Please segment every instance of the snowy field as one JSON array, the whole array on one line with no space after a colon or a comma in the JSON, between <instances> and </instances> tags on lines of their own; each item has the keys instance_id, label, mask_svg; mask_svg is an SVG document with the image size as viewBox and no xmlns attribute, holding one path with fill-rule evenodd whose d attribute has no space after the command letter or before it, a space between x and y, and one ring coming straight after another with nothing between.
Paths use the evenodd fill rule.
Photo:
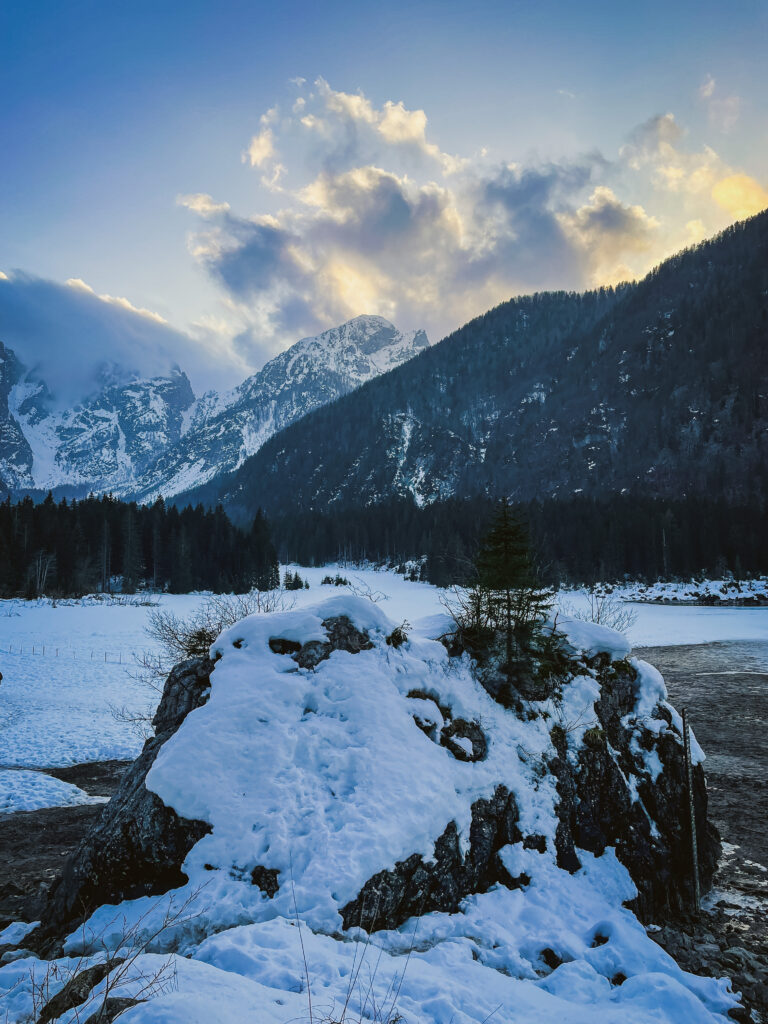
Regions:
<instances>
[{"instance_id":1,"label":"snowy field","mask_svg":"<svg viewBox=\"0 0 768 1024\"><path fill-rule=\"evenodd\" d=\"M83 802L89 798L78 788L39 772L18 771L110 759L133 759L143 744L142 727L115 715L115 709L126 709L128 717L152 712L159 695L141 680L138 662L144 652L154 650L145 628L153 608L87 601L71 603L0 601L0 791L0 814L16 810ZM677 606L630 603L637 617L628 634L634 646L654 646L736 640L768 640L768 609ZM428 584L412 583L393 572L337 568L297 569L310 588L286 594L288 606L301 607L349 590L320 584L323 577L340 572L358 593L371 597L392 621L417 624L420 619L443 612L444 592ZM185 617L203 602L203 595L167 595L159 598L159 606ZM587 609L588 596L579 591L561 593L559 603L570 610Z\"/></svg>"}]
</instances>

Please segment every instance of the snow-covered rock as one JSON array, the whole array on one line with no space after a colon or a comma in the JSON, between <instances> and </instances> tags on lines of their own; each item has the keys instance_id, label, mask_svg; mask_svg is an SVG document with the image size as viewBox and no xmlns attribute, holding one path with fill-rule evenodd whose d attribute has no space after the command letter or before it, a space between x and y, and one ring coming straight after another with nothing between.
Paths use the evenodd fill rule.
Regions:
<instances>
[{"instance_id":1,"label":"snow-covered rock","mask_svg":"<svg viewBox=\"0 0 768 1024\"><path fill-rule=\"evenodd\" d=\"M368 600L339 594L314 607L247 618L221 635L208 658L179 665L169 679L142 762L82 845L62 884L81 883L64 895L56 892L39 932L24 936L24 945L56 955L58 977L65 978L74 957L128 956L120 970L120 996L150 999L125 1010L125 1023L271 1021L305 1018L479 1024L498 1012L504 1021L633 1023L723 1021L736 1002L727 982L688 975L649 937L633 911L661 913L687 896L687 879L676 854L683 841L679 810L683 774L680 736L658 673L630 658L616 635L592 630L582 650L573 634L562 644L572 669L553 698L513 711L498 704L480 684L468 656L451 657L424 624L403 643L393 637L395 622ZM119 844L131 821L120 814L128 797L171 818L174 829L194 823L163 896L156 878L148 896L130 866L137 830L156 827L137 810L129 843ZM30 956L0 969L0 991L18 1020L31 1001L31 981L49 965ZM702 875L707 883L719 844L707 825L702 767L695 767ZM83 1020L101 1004L106 984L101 981L78 1011ZM173 972L173 986L146 986L162 965ZM88 919L72 930L72 913L82 896ZM169 853L162 827L153 839L160 860ZM97 864L98 885L77 864Z\"/></svg>"}]
</instances>

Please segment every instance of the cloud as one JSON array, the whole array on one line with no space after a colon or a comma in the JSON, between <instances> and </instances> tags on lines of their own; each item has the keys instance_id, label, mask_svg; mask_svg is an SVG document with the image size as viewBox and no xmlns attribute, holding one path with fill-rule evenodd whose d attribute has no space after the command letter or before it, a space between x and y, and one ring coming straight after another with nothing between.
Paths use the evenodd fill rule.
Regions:
<instances>
[{"instance_id":1,"label":"cloud","mask_svg":"<svg viewBox=\"0 0 768 1024\"><path fill-rule=\"evenodd\" d=\"M713 95L716 87L716 82L711 74L707 74L706 78L698 90L700 98L704 100L710 99Z\"/></svg>"},{"instance_id":2,"label":"cloud","mask_svg":"<svg viewBox=\"0 0 768 1024\"><path fill-rule=\"evenodd\" d=\"M179 195L176 200L177 204L186 208L204 217L208 217L227 212L231 208L227 202L219 203L215 202L209 194L203 193L194 193L196 194Z\"/></svg>"},{"instance_id":3,"label":"cloud","mask_svg":"<svg viewBox=\"0 0 768 1024\"><path fill-rule=\"evenodd\" d=\"M672 192L709 195L714 182L725 173L727 168L717 153L709 145L698 151L690 151L682 147L686 134L671 112L652 117L631 131L627 144L620 149L620 160L632 171L650 173L650 181L658 188Z\"/></svg>"},{"instance_id":4,"label":"cloud","mask_svg":"<svg viewBox=\"0 0 768 1024\"><path fill-rule=\"evenodd\" d=\"M753 178L745 174L733 174L717 182L712 189L712 198L735 219L742 219L757 214L768 207L768 191L764 188Z\"/></svg>"},{"instance_id":5,"label":"cloud","mask_svg":"<svg viewBox=\"0 0 768 1024\"><path fill-rule=\"evenodd\" d=\"M635 276L625 261L632 255L647 256L642 269L647 270L654 264L653 253L660 225L657 219L648 215L642 206L623 204L607 186L598 186L587 201L572 214L563 214L560 221L570 236L583 250L591 270L592 282L596 284L616 283Z\"/></svg>"},{"instance_id":6,"label":"cloud","mask_svg":"<svg viewBox=\"0 0 768 1024\"><path fill-rule=\"evenodd\" d=\"M648 120L634 131L620 155L630 169L636 171L650 169L652 182L657 189L680 197L687 212L697 214L686 222L686 234L679 234L679 245L691 244L700 240L715 229L723 226L722 210L734 220L750 216L768 207L768 192L756 179L731 167L712 147L704 146L699 152L682 149L684 134L671 113ZM723 101L715 100L716 82L709 76L698 92L709 104L710 114L714 103L729 103L738 97L731 97Z\"/></svg>"},{"instance_id":7,"label":"cloud","mask_svg":"<svg viewBox=\"0 0 768 1024\"><path fill-rule=\"evenodd\" d=\"M731 131L738 121L741 113L741 98L737 95L722 96L717 94L717 83L712 75L708 74L698 91L699 96L706 106L710 125L714 127L720 132L727 133Z\"/></svg>"},{"instance_id":8,"label":"cloud","mask_svg":"<svg viewBox=\"0 0 768 1024\"><path fill-rule=\"evenodd\" d=\"M407 327L425 326L434 338L511 295L548 288L582 288L639 276L671 252L724 226L727 211L735 216L761 203L760 185L748 186L711 146L688 146L686 131L671 112L655 115L633 129L614 160L594 152L567 159L491 163L484 148L470 157L447 153L432 136L426 111L389 98L379 104L366 94L335 89L320 77L312 85L298 79L287 103L274 105L262 116L260 132L251 141L247 162L258 169L270 210L247 218L207 195L184 196L179 200L200 218L189 239L189 252L223 288L235 351L245 360L258 361L296 339L363 312L380 313ZM714 80L706 80L699 91L707 103L718 97Z\"/></svg>"},{"instance_id":9,"label":"cloud","mask_svg":"<svg viewBox=\"0 0 768 1024\"><path fill-rule=\"evenodd\" d=\"M633 170L638 170L648 164L668 156L676 151L676 146L683 136L683 131L672 113L652 117L632 130L628 141L620 150L620 156Z\"/></svg>"},{"instance_id":10,"label":"cloud","mask_svg":"<svg viewBox=\"0 0 768 1024\"><path fill-rule=\"evenodd\" d=\"M247 157L252 167L262 167L270 161L275 155L274 142L274 137L271 129L265 128L258 134L252 137L247 152Z\"/></svg>"},{"instance_id":11,"label":"cloud","mask_svg":"<svg viewBox=\"0 0 768 1024\"><path fill-rule=\"evenodd\" d=\"M0 276L0 340L15 352L22 364L45 380L58 407L71 407L95 389L102 368L107 364L128 377L132 375L148 376L166 374L178 363L192 375L211 380L212 361L205 346L188 335L174 329L159 315L135 306L127 299L108 295L100 296L82 280L74 279L62 284L16 271Z\"/></svg>"},{"instance_id":12,"label":"cloud","mask_svg":"<svg viewBox=\"0 0 768 1024\"><path fill-rule=\"evenodd\" d=\"M713 99L709 104L708 114L710 123L723 133L727 133L731 131L739 120L741 112L741 98L735 94L727 97Z\"/></svg>"},{"instance_id":13,"label":"cloud","mask_svg":"<svg viewBox=\"0 0 768 1024\"><path fill-rule=\"evenodd\" d=\"M139 316L145 317L158 323L163 324L167 324L167 320L157 313L142 307L138 307L132 304L127 298L112 296L108 294L103 294L99 295L85 282L81 279L77 278L71 278L64 281L67 286L80 290L97 297L102 301L110 304L118 306Z\"/></svg>"}]
</instances>

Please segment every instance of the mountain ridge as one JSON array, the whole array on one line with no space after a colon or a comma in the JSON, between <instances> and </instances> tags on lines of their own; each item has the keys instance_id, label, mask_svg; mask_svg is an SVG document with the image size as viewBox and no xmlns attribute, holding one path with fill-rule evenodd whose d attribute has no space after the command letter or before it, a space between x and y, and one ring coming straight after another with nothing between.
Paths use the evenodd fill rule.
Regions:
<instances>
[{"instance_id":1,"label":"mountain ridge","mask_svg":"<svg viewBox=\"0 0 768 1024\"><path fill-rule=\"evenodd\" d=\"M402 333L383 317L362 315L316 336L299 340L228 393L209 392L196 399L186 374L177 369L162 377L106 380L100 391L71 410L53 411L47 386L39 376L28 373L13 351L0 345L0 487L14 491L70 488L75 494L93 491L150 501L205 482L216 474L234 470L273 433L325 402L330 401L409 358L430 344L424 331Z\"/></svg>"},{"instance_id":2,"label":"mountain ridge","mask_svg":"<svg viewBox=\"0 0 768 1024\"><path fill-rule=\"evenodd\" d=\"M270 511L374 504L399 494L424 505L449 496L502 493L515 500L631 492L661 497L716 493L732 501L766 503L768 489L768 211L732 227L711 240L671 257L638 283L584 293L542 293L508 301L464 326L402 368L319 410L274 437L236 472L207 490L207 500L222 500L236 515L260 504Z\"/></svg>"}]
</instances>

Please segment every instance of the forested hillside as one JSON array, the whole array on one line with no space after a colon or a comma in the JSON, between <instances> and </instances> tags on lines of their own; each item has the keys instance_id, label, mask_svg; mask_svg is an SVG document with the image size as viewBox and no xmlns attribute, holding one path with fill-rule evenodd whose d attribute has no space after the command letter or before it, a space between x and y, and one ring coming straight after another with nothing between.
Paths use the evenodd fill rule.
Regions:
<instances>
[{"instance_id":1,"label":"forested hillside","mask_svg":"<svg viewBox=\"0 0 768 1024\"><path fill-rule=\"evenodd\" d=\"M452 496L506 495L518 501L621 494L672 499L714 495L728 503L763 508L768 490L768 214L764 212L663 263L640 283L586 293L547 293L511 300L470 323L412 361L294 424L271 440L233 476L206 490L207 500L222 499L235 517L248 517L258 505L274 511L372 505L395 496L411 495L419 506Z\"/></svg>"}]
</instances>

